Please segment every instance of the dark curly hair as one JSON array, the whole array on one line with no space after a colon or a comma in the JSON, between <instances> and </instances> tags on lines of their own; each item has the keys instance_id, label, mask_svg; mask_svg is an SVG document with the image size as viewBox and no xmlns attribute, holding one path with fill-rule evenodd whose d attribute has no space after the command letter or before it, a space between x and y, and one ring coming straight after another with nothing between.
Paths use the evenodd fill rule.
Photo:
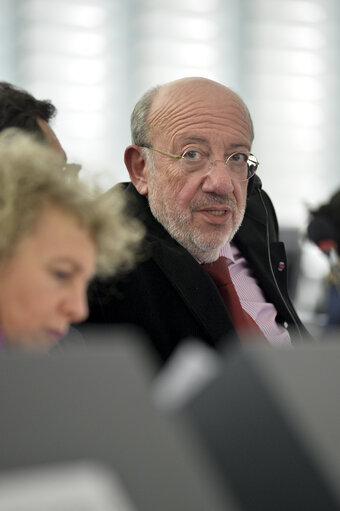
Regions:
<instances>
[{"instance_id":1,"label":"dark curly hair","mask_svg":"<svg viewBox=\"0 0 340 511\"><path fill-rule=\"evenodd\" d=\"M39 117L48 123L56 114L57 110L50 100L39 100L26 91L7 82L0 82L0 132L9 127L15 127L35 134L40 138L44 139L44 136L36 120Z\"/></svg>"}]
</instances>

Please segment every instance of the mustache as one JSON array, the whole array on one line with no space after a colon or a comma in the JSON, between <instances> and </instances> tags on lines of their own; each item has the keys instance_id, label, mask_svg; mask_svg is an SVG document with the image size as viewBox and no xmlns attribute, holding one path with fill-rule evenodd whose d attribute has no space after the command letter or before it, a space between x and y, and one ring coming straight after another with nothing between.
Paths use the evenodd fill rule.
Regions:
<instances>
[{"instance_id":1,"label":"mustache","mask_svg":"<svg viewBox=\"0 0 340 511\"><path fill-rule=\"evenodd\" d=\"M202 208L214 205L226 206L230 207L233 212L237 205L235 199L226 195L220 195L214 192L204 193L204 196L195 199L195 201L191 203L191 210Z\"/></svg>"}]
</instances>

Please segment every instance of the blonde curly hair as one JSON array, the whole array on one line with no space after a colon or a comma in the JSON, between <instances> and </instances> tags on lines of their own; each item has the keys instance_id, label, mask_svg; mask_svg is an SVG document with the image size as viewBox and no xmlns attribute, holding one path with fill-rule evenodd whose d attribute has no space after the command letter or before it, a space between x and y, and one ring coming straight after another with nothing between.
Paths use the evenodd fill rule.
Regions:
<instances>
[{"instance_id":1,"label":"blonde curly hair","mask_svg":"<svg viewBox=\"0 0 340 511\"><path fill-rule=\"evenodd\" d=\"M54 205L73 215L89 233L97 248L97 275L102 276L110 275L120 270L131 268L135 263L144 233L144 229L139 221L129 216L125 207L125 198L119 187L104 194L99 190L74 178L68 178L62 170L64 163L58 154L33 136L12 128L0 133L0 263L9 257L22 237L33 229L45 206L49 204Z\"/></svg>"}]
</instances>

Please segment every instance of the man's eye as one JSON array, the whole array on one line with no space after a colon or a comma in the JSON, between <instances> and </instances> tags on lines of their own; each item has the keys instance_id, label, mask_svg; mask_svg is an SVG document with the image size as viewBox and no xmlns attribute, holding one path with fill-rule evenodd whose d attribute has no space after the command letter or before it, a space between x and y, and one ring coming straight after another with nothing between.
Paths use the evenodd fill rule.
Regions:
<instances>
[{"instance_id":1,"label":"man's eye","mask_svg":"<svg viewBox=\"0 0 340 511\"><path fill-rule=\"evenodd\" d=\"M246 163L248 158L244 153L235 153L231 156L231 160L236 163Z\"/></svg>"},{"instance_id":2,"label":"man's eye","mask_svg":"<svg viewBox=\"0 0 340 511\"><path fill-rule=\"evenodd\" d=\"M202 161L205 157L200 151L194 150L188 150L183 153L182 158L187 161L198 162Z\"/></svg>"}]
</instances>

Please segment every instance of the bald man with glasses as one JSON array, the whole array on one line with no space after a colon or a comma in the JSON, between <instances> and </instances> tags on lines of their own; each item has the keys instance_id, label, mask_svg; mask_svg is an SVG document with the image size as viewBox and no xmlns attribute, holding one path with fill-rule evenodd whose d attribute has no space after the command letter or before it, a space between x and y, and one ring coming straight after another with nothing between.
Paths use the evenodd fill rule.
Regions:
<instances>
[{"instance_id":1,"label":"bald man with glasses","mask_svg":"<svg viewBox=\"0 0 340 511\"><path fill-rule=\"evenodd\" d=\"M252 121L247 107L237 94L222 84L203 78L194 77L177 80L151 89L137 102L131 117L132 144L125 150L125 163L132 181L122 185L130 199L130 209L146 224L147 234L142 261L133 272L123 275L118 280L95 283L90 296L90 323L127 323L136 325L144 331L161 364L166 362L179 344L190 338L197 338L218 350L227 344L262 342L276 346L287 345L310 337L297 314L287 292L287 262L283 244L279 241L276 215L269 197L261 188L261 182L256 173L259 163L251 148L254 134Z\"/></svg>"}]
</instances>

